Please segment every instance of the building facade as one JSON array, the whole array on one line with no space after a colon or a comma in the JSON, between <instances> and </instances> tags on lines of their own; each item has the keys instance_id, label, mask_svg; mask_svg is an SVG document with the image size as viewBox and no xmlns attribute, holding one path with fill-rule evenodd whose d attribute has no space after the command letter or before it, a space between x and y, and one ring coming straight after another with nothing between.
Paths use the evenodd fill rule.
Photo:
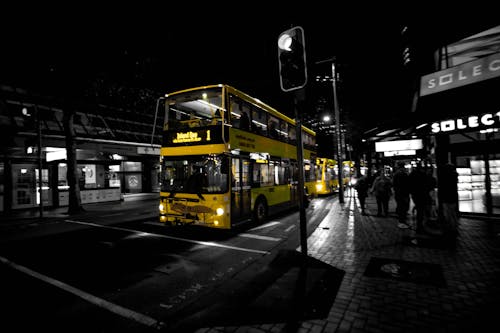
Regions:
<instances>
[{"instance_id":1,"label":"building facade","mask_svg":"<svg viewBox=\"0 0 500 333\"><path fill-rule=\"evenodd\" d=\"M67 176L66 138L63 118L65 110L52 100L44 98L15 87L0 86L0 121L2 141L2 149L0 157L0 212L40 207L59 207L68 205L69 191ZM76 109L73 122L76 147L77 174L82 204L88 203L121 200L125 194L159 192L159 148L161 124L153 131L155 123L154 104L150 115L133 110L118 109L101 105Z\"/></svg>"}]
</instances>

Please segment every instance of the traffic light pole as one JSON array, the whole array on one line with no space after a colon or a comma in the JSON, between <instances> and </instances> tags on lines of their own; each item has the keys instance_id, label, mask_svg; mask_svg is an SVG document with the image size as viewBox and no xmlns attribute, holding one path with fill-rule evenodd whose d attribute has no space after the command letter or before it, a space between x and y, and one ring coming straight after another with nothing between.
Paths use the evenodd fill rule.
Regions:
<instances>
[{"instance_id":1,"label":"traffic light pole","mask_svg":"<svg viewBox=\"0 0 500 333\"><path fill-rule=\"evenodd\" d=\"M286 92L294 91L293 97L294 111L296 126L297 154L298 182L298 189L297 187L300 216L300 235L301 251L303 255L307 256L307 226L305 208L305 190L303 152L302 129L302 123L299 108L299 101L303 101L305 92L304 89L307 83L307 63L306 59L304 29L300 26L296 26L282 32L278 38L278 57L281 89Z\"/></svg>"},{"instance_id":2,"label":"traffic light pole","mask_svg":"<svg viewBox=\"0 0 500 333\"><path fill-rule=\"evenodd\" d=\"M305 208L305 190L303 154L302 125L301 117L298 106L298 102L300 99L302 93L303 95L303 88L298 90L294 91L294 96L293 100L294 104L294 111L296 123L297 156L298 178L299 209L300 221L300 238L301 250L302 254L307 256L308 252L307 245L307 224Z\"/></svg>"},{"instance_id":3,"label":"traffic light pole","mask_svg":"<svg viewBox=\"0 0 500 333\"><path fill-rule=\"evenodd\" d=\"M344 203L344 195L343 172L342 145L341 134L340 118L340 114L337 96L336 83L336 78L335 63L336 62L332 61L332 82L334 102L335 122L336 129L337 149L338 176L339 192L338 197L339 195L339 203Z\"/></svg>"}]
</instances>

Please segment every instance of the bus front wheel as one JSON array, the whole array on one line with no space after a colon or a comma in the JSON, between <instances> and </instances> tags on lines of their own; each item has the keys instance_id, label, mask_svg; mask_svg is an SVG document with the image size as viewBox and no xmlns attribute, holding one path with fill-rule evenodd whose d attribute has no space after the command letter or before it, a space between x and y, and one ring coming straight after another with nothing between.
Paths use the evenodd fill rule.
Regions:
<instances>
[{"instance_id":1,"label":"bus front wheel","mask_svg":"<svg viewBox=\"0 0 500 333\"><path fill-rule=\"evenodd\" d=\"M265 199L261 198L259 198L256 203L254 209L254 218L255 222L260 224L264 221L267 216L267 210L268 208Z\"/></svg>"}]
</instances>

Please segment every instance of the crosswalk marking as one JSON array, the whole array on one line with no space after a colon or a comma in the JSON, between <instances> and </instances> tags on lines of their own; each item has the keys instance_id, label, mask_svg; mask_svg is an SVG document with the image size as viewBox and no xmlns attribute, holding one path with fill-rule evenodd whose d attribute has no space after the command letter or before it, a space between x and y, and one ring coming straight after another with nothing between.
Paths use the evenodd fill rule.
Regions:
<instances>
[{"instance_id":1,"label":"crosswalk marking","mask_svg":"<svg viewBox=\"0 0 500 333\"><path fill-rule=\"evenodd\" d=\"M240 237L252 238L256 239L272 241L279 241L282 239L280 238L271 237L267 236L258 235L254 234L242 233L237 235Z\"/></svg>"}]
</instances>

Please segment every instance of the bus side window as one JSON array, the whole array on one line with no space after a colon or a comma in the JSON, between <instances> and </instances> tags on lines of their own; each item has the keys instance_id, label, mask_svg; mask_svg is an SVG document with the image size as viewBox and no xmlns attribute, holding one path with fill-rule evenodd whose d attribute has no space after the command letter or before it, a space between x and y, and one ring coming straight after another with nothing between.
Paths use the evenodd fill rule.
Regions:
<instances>
[{"instance_id":1,"label":"bus side window","mask_svg":"<svg viewBox=\"0 0 500 333\"><path fill-rule=\"evenodd\" d=\"M296 144L296 131L295 127L291 126L290 125L288 129L289 131L289 142L293 144Z\"/></svg>"},{"instance_id":2,"label":"bus side window","mask_svg":"<svg viewBox=\"0 0 500 333\"><path fill-rule=\"evenodd\" d=\"M280 119L279 123L280 125L280 135L282 139L284 142L288 142L288 123L283 120Z\"/></svg>"},{"instance_id":3,"label":"bus side window","mask_svg":"<svg viewBox=\"0 0 500 333\"><path fill-rule=\"evenodd\" d=\"M240 129L246 130L246 131L250 130L250 120L248 115L246 111L242 111L241 117L240 120Z\"/></svg>"},{"instance_id":4,"label":"bus side window","mask_svg":"<svg viewBox=\"0 0 500 333\"><path fill-rule=\"evenodd\" d=\"M266 120L267 113L257 109L253 109L252 112L252 131L256 133L257 134L265 136L267 135L267 118Z\"/></svg>"},{"instance_id":5,"label":"bus side window","mask_svg":"<svg viewBox=\"0 0 500 333\"><path fill-rule=\"evenodd\" d=\"M269 137L276 139L278 139L280 136L278 131L279 127L279 122L277 118L272 116L269 116L268 127L268 131Z\"/></svg>"},{"instance_id":6,"label":"bus side window","mask_svg":"<svg viewBox=\"0 0 500 333\"><path fill-rule=\"evenodd\" d=\"M231 121L230 121L232 126L236 128L239 128L240 126L240 122L241 112L239 107L237 103L233 102L231 102L231 106L230 113Z\"/></svg>"}]
</instances>

